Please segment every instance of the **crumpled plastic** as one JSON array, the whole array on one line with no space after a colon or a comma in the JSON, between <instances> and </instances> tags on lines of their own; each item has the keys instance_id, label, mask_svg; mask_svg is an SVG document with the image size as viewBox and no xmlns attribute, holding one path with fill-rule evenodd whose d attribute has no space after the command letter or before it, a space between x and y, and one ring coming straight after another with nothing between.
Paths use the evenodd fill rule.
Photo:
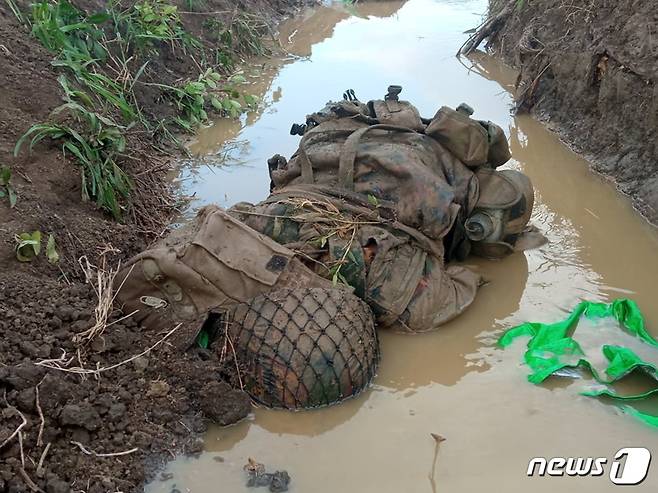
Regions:
<instances>
[{"instance_id":1,"label":"crumpled plastic","mask_svg":"<svg viewBox=\"0 0 658 493\"><path fill-rule=\"evenodd\" d=\"M629 348L613 345L602 345L602 351L609 364L602 375L593 367L579 343L571 336L579 319L583 316L591 320L611 317L618 321L620 328L656 349L658 358L658 342L647 332L642 314L636 303L629 299L618 299L609 304L585 301L581 302L565 320L551 324L528 322L506 331L498 342L500 346L506 347L519 337L526 336L530 337L524 359L532 371L527 379L534 384L539 384L554 373L565 368L583 368L589 371L594 379L605 387L586 391L580 394L591 397L606 397L622 402L647 400L658 393L658 368L652 363L645 361ZM657 381L656 388L643 393L632 395L619 395L610 385L620 380L636 370L644 372ZM658 428L658 417L626 405L621 408L628 414L651 426Z\"/></svg>"}]
</instances>

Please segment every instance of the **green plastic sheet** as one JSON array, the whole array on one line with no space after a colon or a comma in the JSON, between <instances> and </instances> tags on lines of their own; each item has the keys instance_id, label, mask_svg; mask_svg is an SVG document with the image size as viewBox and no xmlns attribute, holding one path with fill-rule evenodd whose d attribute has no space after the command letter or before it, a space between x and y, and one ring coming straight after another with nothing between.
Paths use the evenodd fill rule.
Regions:
<instances>
[{"instance_id":1,"label":"green plastic sheet","mask_svg":"<svg viewBox=\"0 0 658 493\"><path fill-rule=\"evenodd\" d=\"M565 320L551 324L536 323L528 322L508 330L498 341L502 347L506 347L519 337L526 336L530 337L524 359L532 371L527 380L538 385L555 372L565 368L583 368L589 371L595 380L607 387L583 392L582 395L593 397L607 397L621 402L645 400L658 395L658 387L643 393L634 395L618 395L609 385L620 380L629 374L637 370L644 372L658 381L658 368L653 364L645 361L630 349L621 346L603 345L602 351L609 364L602 376L592 365L579 344L572 336L578 321L583 316L589 319L613 318L619 322L620 328L656 349L658 358L658 342L646 330L643 316L636 303L628 299L618 299L609 304L585 301L581 302ZM641 412L632 407L626 405L621 408L628 414L654 427L658 427L658 417Z\"/></svg>"}]
</instances>

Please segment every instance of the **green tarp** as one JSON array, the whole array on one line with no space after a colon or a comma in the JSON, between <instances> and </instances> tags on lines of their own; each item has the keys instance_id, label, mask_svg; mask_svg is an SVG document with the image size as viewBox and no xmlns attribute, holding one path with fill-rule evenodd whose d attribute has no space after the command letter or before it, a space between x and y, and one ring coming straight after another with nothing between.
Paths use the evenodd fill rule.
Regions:
<instances>
[{"instance_id":1,"label":"green tarp","mask_svg":"<svg viewBox=\"0 0 658 493\"><path fill-rule=\"evenodd\" d=\"M602 350L608 364L604 375L599 374L590 362L580 345L572 336L578 321L583 316L589 319L613 318L619 322L620 328L656 349L656 355L658 360L658 342L646 330L642 313L634 301L627 299L618 299L609 304L584 301L580 303L565 320L553 324L525 323L507 331L498 341L502 347L508 347L517 337L530 336L524 359L532 371L527 380L538 385L555 372L564 368L584 368L590 372L595 380L607 386L623 378L635 370L644 372L658 381L658 369L654 364L644 361L630 349L613 345L603 345ZM610 387L586 391L582 395L593 397L603 396L623 402L644 400L658 394L658 382L656 388L640 394L632 395L619 395ZM647 414L629 406L623 406L624 411L654 427L658 427L658 416Z\"/></svg>"}]
</instances>

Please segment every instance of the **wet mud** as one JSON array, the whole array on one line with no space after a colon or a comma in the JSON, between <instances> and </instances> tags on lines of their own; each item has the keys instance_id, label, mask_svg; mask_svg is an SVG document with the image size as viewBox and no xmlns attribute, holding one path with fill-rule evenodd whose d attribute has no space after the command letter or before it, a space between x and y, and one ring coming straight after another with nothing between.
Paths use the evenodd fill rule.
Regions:
<instances>
[{"instance_id":1,"label":"wet mud","mask_svg":"<svg viewBox=\"0 0 658 493\"><path fill-rule=\"evenodd\" d=\"M658 1L637 2L633 0L572 3L555 0L540 2L514 2L499 0L490 2L491 15L497 15L506 5L517 4L489 36L488 45L492 51L520 71L515 90L516 105L521 112L529 112L552 126L571 146L587 156L594 169L611 178L623 192L630 195L637 209L654 224L658 223L658 45Z\"/></svg>"},{"instance_id":2,"label":"wet mud","mask_svg":"<svg viewBox=\"0 0 658 493\"><path fill-rule=\"evenodd\" d=\"M527 115L512 117L517 72L483 53L459 62L453 55L467 36L463 32L479 23L487 7L487 1L410 0L406 2L362 2L347 9L342 2L326 3L281 26L281 41L289 56L259 64L272 78L251 80L253 91L263 95L263 105L236 125L221 122L201 131L189 148L198 156L182 166L179 183L183 191L195 196L188 214L208 202L227 206L242 200L255 202L267 196L269 184L265 160L276 152L289 156L296 148L299 138L287 135L291 125L352 87L362 99L381 97L390 83L404 85L403 96L418 106L423 115L432 115L441 104L456 106L464 100L476 109L476 117L502 124L510 140L513 158L506 167L521 170L532 179L537 195L533 221L550 240L544 247L495 262L469 258L465 263L482 273L487 281L470 309L436 333L411 336L381 331L382 361L373 389L359 397L328 409L297 413L257 409L249 419L232 427L213 427L206 435L204 451L197 459L181 458L170 464L165 476L147 486L148 493L167 493L174 489L213 493L220 483L225 491L249 492L243 466L250 457L273 468L290 472L292 491L430 492L490 490L516 492L561 490L584 492L615 491L608 477L558 478L526 477L527 462L533 457L612 457L622 446L643 446L655 450L658 439L656 432L622 414L613 404L579 396L581 381L554 379L540 387L526 382L527 368L521 364L525 344L520 342L503 351L495 345L502 331L524 321L560 321L582 299L605 301L624 296L636 300L646 315L647 328L656 335L658 308L655 302L655 275L658 270L658 233L633 210L632 203L543 125ZM610 327L600 331L606 341L633 344ZM658 484L655 470L635 491L654 491ZM643 381L630 384L642 389ZM655 413L658 402L649 403Z\"/></svg>"}]
</instances>

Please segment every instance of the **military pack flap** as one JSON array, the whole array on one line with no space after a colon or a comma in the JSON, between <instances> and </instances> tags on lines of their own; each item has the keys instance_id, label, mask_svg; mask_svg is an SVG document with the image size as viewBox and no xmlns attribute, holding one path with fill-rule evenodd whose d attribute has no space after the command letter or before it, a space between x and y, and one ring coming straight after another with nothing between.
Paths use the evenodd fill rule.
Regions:
<instances>
[{"instance_id":1,"label":"military pack flap","mask_svg":"<svg viewBox=\"0 0 658 493\"><path fill-rule=\"evenodd\" d=\"M251 279L268 286L273 286L293 255L291 251L245 225L217 207L203 223L192 242L193 246L201 247L221 264L246 276ZM200 264L201 271L207 276L214 263L204 266Z\"/></svg>"},{"instance_id":2,"label":"military pack flap","mask_svg":"<svg viewBox=\"0 0 658 493\"><path fill-rule=\"evenodd\" d=\"M294 253L236 220L217 207L209 206L202 210L193 224L187 227L187 233L180 235L187 240L154 248L135 257L118 273L116 282L122 287L116 296L126 313L136 312L135 318L148 326L161 326L173 320L193 320L201 317L210 310L226 308L271 289L292 266Z\"/></svg>"},{"instance_id":3,"label":"military pack flap","mask_svg":"<svg viewBox=\"0 0 658 493\"><path fill-rule=\"evenodd\" d=\"M469 167L478 167L486 164L488 160L489 148L489 136L487 130L477 121L464 114L445 106L444 105L437 113L432 121L428 126L425 133L439 142L464 164Z\"/></svg>"},{"instance_id":4,"label":"military pack flap","mask_svg":"<svg viewBox=\"0 0 658 493\"><path fill-rule=\"evenodd\" d=\"M388 100L377 100L368 102L368 106L371 116L375 117L381 124L392 125L404 127L417 131L423 131L425 126L422 122L419 112L412 104L406 101Z\"/></svg>"}]
</instances>

